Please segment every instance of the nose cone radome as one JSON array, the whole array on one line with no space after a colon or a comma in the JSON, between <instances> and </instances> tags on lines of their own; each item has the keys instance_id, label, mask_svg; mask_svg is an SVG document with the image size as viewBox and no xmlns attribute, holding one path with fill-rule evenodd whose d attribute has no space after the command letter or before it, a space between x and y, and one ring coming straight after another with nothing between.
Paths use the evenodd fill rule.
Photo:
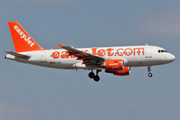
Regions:
<instances>
[{"instance_id":1,"label":"nose cone radome","mask_svg":"<svg viewBox=\"0 0 180 120\"><path fill-rule=\"evenodd\" d=\"M168 59L171 63L172 62L175 60L175 56L172 54L171 53L168 57Z\"/></svg>"}]
</instances>

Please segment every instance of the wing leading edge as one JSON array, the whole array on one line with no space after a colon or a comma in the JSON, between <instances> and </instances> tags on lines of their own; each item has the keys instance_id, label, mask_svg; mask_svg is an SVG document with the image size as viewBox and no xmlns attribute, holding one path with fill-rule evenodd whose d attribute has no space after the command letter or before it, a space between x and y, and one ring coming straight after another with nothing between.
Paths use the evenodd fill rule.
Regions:
<instances>
[{"instance_id":1,"label":"wing leading edge","mask_svg":"<svg viewBox=\"0 0 180 120\"><path fill-rule=\"evenodd\" d=\"M68 46L65 46L58 44L59 46L59 48L64 48L62 49L68 50L66 51L70 54L68 55L73 55L78 58L76 59L79 60L83 60L83 64L87 64L85 65L91 64L95 64L99 65L102 64L103 60L104 62L104 58L98 56L88 53L82 51Z\"/></svg>"}]
</instances>

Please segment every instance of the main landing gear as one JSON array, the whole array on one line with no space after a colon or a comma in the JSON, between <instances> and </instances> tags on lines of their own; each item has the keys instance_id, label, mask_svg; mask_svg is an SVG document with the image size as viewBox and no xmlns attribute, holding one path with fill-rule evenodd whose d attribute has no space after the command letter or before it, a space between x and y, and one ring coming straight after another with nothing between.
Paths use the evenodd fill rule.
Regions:
<instances>
[{"instance_id":1,"label":"main landing gear","mask_svg":"<svg viewBox=\"0 0 180 120\"><path fill-rule=\"evenodd\" d=\"M150 72L151 70L151 66L146 67L148 68L148 73L149 71L148 76L151 77L154 75Z\"/></svg>"},{"instance_id":2,"label":"main landing gear","mask_svg":"<svg viewBox=\"0 0 180 120\"><path fill-rule=\"evenodd\" d=\"M94 81L98 82L100 80L100 76L99 78L98 73L102 71L103 70L96 70L96 76L93 72L93 71L89 73L89 77L92 79L94 79Z\"/></svg>"}]
</instances>

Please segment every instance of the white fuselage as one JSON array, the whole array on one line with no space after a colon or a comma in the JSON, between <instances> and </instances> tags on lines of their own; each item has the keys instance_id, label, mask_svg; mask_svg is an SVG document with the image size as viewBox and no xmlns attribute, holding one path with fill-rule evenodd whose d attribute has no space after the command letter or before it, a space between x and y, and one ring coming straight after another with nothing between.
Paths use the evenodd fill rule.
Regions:
<instances>
[{"instance_id":1,"label":"white fuselage","mask_svg":"<svg viewBox=\"0 0 180 120\"><path fill-rule=\"evenodd\" d=\"M118 47L108 47L88 48L76 48L79 50L104 58L104 60L121 59L124 61L124 66L127 67L133 67L148 66L152 66L166 64L171 62L175 60L175 56L165 51L163 48L154 46L126 46L120 47L122 46ZM82 64L83 60L79 60L74 56L69 56L69 55L65 49L52 49L50 50L34 51L26 52L22 52L19 54L30 56L30 58L22 58L8 54L7 53L6 58L12 60L25 63L41 66L53 68L62 69L91 69L91 66L87 66L84 64ZM102 67L97 67L94 69L105 69Z\"/></svg>"}]
</instances>

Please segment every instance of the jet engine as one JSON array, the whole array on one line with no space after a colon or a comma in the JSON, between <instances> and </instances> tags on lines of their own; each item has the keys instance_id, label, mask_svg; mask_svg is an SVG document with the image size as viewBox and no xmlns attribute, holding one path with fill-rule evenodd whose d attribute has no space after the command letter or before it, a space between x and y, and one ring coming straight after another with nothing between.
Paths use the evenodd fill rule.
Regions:
<instances>
[{"instance_id":1,"label":"jet engine","mask_svg":"<svg viewBox=\"0 0 180 120\"><path fill-rule=\"evenodd\" d=\"M123 70L124 68L124 61L121 59L117 59L115 60L106 60L104 64L106 69L106 70L110 71L114 71Z\"/></svg>"},{"instance_id":2,"label":"jet engine","mask_svg":"<svg viewBox=\"0 0 180 120\"><path fill-rule=\"evenodd\" d=\"M123 70L119 70L115 71L105 70L106 73L112 73L114 75L121 76L125 76L130 75L130 67L124 67L124 69Z\"/></svg>"},{"instance_id":3,"label":"jet engine","mask_svg":"<svg viewBox=\"0 0 180 120\"><path fill-rule=\"evenodd\" d=\"M113 75L124 76L130 75L130 68L128 67L124 67L124 69L122 70L117 71L113 71Z\"/></svg>"}]
</instances>

